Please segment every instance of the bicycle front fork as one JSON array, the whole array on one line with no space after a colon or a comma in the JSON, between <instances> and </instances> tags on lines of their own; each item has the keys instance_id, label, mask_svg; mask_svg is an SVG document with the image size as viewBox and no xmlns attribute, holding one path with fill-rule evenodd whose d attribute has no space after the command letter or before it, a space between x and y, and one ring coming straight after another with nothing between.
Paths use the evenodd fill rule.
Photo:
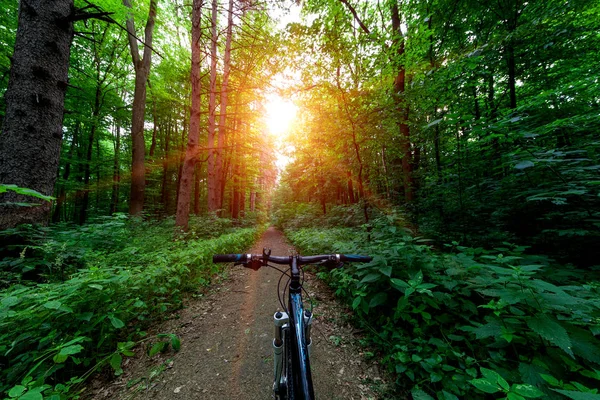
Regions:
<instances>
[{"instance_id":1,"label":"bicycle front fork","mask_svg":"<svg viewBox=\"0 0 600 400\"><path fill-rule=\"evenodd\" d=\"M289 344L284 343L283 329L289 329L289 318L287 312L275 312L274 317L275 333L273 342L274 374L274 390L278 391L281 381L283 366L283 359L285 350L284 346ZM304 310L304 322L305 336L307 343L308 352L309 358L311 354L312 342L311 335L312 315L309 310Z\"/></svg>"}]
</instances>

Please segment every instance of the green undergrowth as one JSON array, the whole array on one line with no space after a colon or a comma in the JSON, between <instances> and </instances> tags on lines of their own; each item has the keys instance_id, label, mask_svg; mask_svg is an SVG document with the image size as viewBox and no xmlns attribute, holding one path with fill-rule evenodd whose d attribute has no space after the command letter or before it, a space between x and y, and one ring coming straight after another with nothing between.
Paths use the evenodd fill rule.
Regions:
<instances>
[{"instance_id":1,"label":"green undergrowth","mask_svg":"<svg viewBox=\"0 0 600 400\"><path fill-rule=\"evenodd\" d=\"M0 293L0 392L21 400L49 398L56 399L75 398L82 387L81 383L93 372L108 364L119 375L123 357L132 355L132 349L137 342L144 342L151 356L172 346L176 351L180 347L177 337L167 334L149 338L145 331L151 321L168 316L171 311L181 307L184 292L191 292L209 284L212 277L223 269L223 264L212 264L212 254L241 252L253 243L262 228L234 226L230 220L214 218L192 220L188 234L176 234L172 220L155 223L129 220L122 215L85 226L56 226L48 228L21 227L18 231L4 232L5 245L2 249L4 258L1 264L5 287Z\"/></svg>"},{"instance_id":2,"label":"green undergrowth","mask_svg":"<svg viewBox=\"0 0 600 400\"><path fill-rule=\"evenodd\" d=\"M304 228L286 231L287 236L303 254L329 253L333 252L368 254L374 256L374 261L363 265L346 264L344 268L319 274L354 311L357 323L369 332L367 341L381 352L381 361L395 373L399 393L410 391L414 399L473 399L506 398L512 400L531 398L598 400L600 383L600 287L597 267L585 270L566 265L558 265L548 257L525 254L526 248L508 244L492 249L462 247L457 242L447 246L444 252L433 250L427 239L412 237L392 223L395 218L377 218L369 229L353 228Z\"/></svg>"}]
</instances>

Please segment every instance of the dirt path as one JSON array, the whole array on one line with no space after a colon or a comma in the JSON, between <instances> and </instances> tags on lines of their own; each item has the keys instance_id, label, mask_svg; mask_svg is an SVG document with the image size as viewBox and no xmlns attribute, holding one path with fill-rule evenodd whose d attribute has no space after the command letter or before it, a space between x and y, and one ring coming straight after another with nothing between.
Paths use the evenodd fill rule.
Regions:
<instances>
[{"instance_id":1,"label":"dirt path","mask_svg":"<svg viewBox=\"0 0 600 400\"><path fill-rule=\"evenodd\" d=\"M181 350L177 353L160 354L152 358L140 356L127 360L124 374L110 383L93 382L86 397L96 399L229 399L260 400L272 398L273 363L272 357L273 313L281 309L276 293L280 273L270 268L262 268L257 272L236 266L231 272L231 277L203 298L187 302L185 308L178 312L177 318L167 321L156 329L157 333L176 333L181 339ZM307 273L305 286L316 301L311 363L317 399L379 399L374 390L382 382L377 364L363 360L351 327L344 322L344 309L337 304L328 288ZM273 255L291 255L294 249L286 242L282 233L270 227L250 251L259 254L264 246L271 248Z\"/></svg>"}]
</instances>

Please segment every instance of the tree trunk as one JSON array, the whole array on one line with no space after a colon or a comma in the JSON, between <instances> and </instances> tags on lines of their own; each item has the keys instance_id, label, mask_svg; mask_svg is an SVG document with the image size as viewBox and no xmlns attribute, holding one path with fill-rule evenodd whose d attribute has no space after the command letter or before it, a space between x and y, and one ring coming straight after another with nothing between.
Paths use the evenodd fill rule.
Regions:
<instances>
[{"instance_id":1,"label":"tree trunk","mask_svg":"<svg viewBox=\"0 0 600 400\"><path fill-rule=\"evenodd\" d=\"M116 122L115 131L114 157L113 166L113 182L111 199L110 212L111 215L117 211L118 207L119 199L120 177L120 126Z\"/></svg>"},{"instance_id":2,"label":"tree trunk","mask_svg":"<svg viewBox=\"0 0 600 400\"><path fill-rule=\"evenodd\" d=\"M66 184L69 178L71 169L71 163L79 134L80 123L76 122L71 143L69 147L69 151L67 157L67 161L63 173L62 179L62 183L60 186L52 219L53 222L57 223L62 219L66 219L63 213L64 206L66 199Z\"/></svg>"},{"instance_id":3,"label":"tree trunk","mask_svg":"<svg viewBox=\"0 0 600 400\"><path fill-rule=\"evenodd\" d=\"M220 111L218 134L218 149L216 155L215 166L216 170L215 172L217 179L217 202L220 210L223 208L223 201L225 185L225 172L223 150L227 129L226 125L228 98L228 84L230 72L231 48L233 21L233 0L229 0L228 13L228 20L226 36L226 42L224 56L223 77L221 86Z\"/></svg>"},{"instance_id":4,"label":"tree trunk","mask_svg":"<svg viewBox=\"0 0 600 400\"><path fill-rule=\"evenodd\" d=\"M53 1L29 0L20 2L18 26L8 86L5 96L6 108L0 140L0 183L33 189L45 195L52 195L57 176L62 138L62 126L65 92L67 87L70 50L73 33L73 22L74 6L72 0L59 0ZM37 199L33 203L43 203L39 206L25 207L7 204L0 205L0 230L26 223L47 224L51 211L51 203ZM0 195L0 203L32 202L30 197L8 192Z\"/></svg>"},{"instance_id":5,"label":"tree trunk","mask_svg":"<svg viewBox=\"0 0 600 400\"><path fill-rule=\"evenodd\" d=\"M216 84L217 62L217 0L212 0L211 31L211 56L209 98L208 135L208 141L207 145L208 151L207 170L208 176L208 187L207 200L209 212L215 212L219 209L218 195L219 191L217 169L217 157L215 149L215 128L216 124L215 120L216 106Z\"/></svg>"},{"instance_id":6,"label":"tree trunk","mask_svg":"<svg viewBox=\"0 0 600 400\"><path fill-rule=\"evenodd\" d=\"M162 166L163 168L163 175L161 189L161 201L163 205L163 210L165 214L168 214L169 198L168 186L168 182L170 159L170 149L169 144L172 126L169 120L165 133L164 153Z\"/></svg>"},{"instance_id":7,"label":"tree trunk","mask_svg":"<svg viewBox=\"0 0 600 400\"><path fill-rule=\"evenodd\" d=\"M352 175L350 171L348 171L347 174L347 185L349 200L351 204L354 204L356 202L355 200L353 184Z\"/></svg>"},{"instance_id":8,"label":"tree trunk","mask_svg":"<svg viewBox=\"0 0 600 400\"><path fill-rule=\"evenodd\" d=\"M408 117L409 109L403 96L405 89L405 77L406 71L403 59L405 51L405 45L401 30L401 23L397 0L392 3L392 23L393 31L396 36L396 45L399 42L397 55L399 60L398 73L394 82L394 96L396 103L398 114L400 116L399 125L401 147L403 155L402 159L403 181L405 201L410 203L414 198L413 191L414 181L412 171L411 153L410 130L408 124Z\"/></svg>"},{"instance_id":9,"label":"tree trunk","mask_svg":"<svg viewBox=\"0 0 600 400\"><path fill-rule=\"evenodd\" d=\"M132 110L132 125L131 129L132 143L132 158L131 191L129 210L130 215L138 215L142 212L144 203L145 179L145 169L144 165L145 155L144 126L146 98L146 85L151 65L152 43L152 35L155 22L157 0L151 0L148 17L146 24L145 31L143 57L140 59L137 40L132 34L128 35L131 54L135 72L135 83L134 96ZM135 33L135 29L133 17L129 17L126 24L129 32ZM123 0L126 6L131 8L130 0Z\"/></svg>"},{"instance_id":10,"label":"tree trunk","mask_svg":"<svg viewBox=\"0 0 600 400\"><path fill-rule=\"evenodd\" d=\"M202 165L199 161L197 161L195 166L194 187L194 214L199 216L200 212L200 193L201 189L200 184L200 179L201 175Z\"/></svg>"},{"instance_id":11,"label":"tree trunk","mask_svg":"<svg viewBox=\"0 0 600 400\"><path fill-rule=\"evenodd\" d=\"M90 185L91 166L93 147L96 137L96 132L99 121L98 120L100 110L101 88L101 84L99 76L97 76L97 83L93 108L92 109L92 123L88 137L86 156L86 160L84 164L84 174L83 178L84 182L84 187L81 206L77 220L78 224L84 224L86 219L89 205Z\"/></svg>"},{"instance_id":12,"label":"tree trunk","mask_svg":"<svg viewBox=\"0 0 600 400\"><path fill-rule=\"evenodd\" d=\"M192 61L190 78L192 89L191 109L190 113L188 141L179 184L179 192L176 215L176 225L185 230L189 229L188 228L191 193L195 168L198 160L198 145L200 129L200 62L201 58L200 45L201 32L200 23L203 0L193 0L192 23Z\"/></svg>"}]
</instances>

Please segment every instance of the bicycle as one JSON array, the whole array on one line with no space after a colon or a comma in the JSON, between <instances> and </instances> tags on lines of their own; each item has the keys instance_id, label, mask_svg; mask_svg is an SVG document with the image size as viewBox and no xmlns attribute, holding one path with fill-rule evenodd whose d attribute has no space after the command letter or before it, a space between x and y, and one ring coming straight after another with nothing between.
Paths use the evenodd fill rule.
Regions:
<instances>
[{"instance_id":1,"label":"bicycle","mask_svg":"<svg viewBox=\"0 0 600 400\"><path fill-rule=\"evenodd\" d=\"M310 310L304 310L302 299L303 283L304 279L300 267L304 265L323 265L331 267L342 267L344 262L368 262L373 259L369 256L336 254L328 255L304 256L271 256L271 250L263 249L263 254L218 254L213 256L213 263L226 262L232 262L236 265L242 265L256 271L264 266L273 268L282 273L278 283L278 296L283 312L275 312L274 317L275 332L273 341L274 363L274 380L273 389L276 400L315 400L309 357L312 345L311 332L312 318L312 304ZM289 280L284 287L283 295L280 295L280 286L284 276L288 276ZM269 262L280 265L287 265L291 268L287 272L269 264ZM288 308L283 301L286 290L288 291Z\"/></svg>"}]
</instances>

